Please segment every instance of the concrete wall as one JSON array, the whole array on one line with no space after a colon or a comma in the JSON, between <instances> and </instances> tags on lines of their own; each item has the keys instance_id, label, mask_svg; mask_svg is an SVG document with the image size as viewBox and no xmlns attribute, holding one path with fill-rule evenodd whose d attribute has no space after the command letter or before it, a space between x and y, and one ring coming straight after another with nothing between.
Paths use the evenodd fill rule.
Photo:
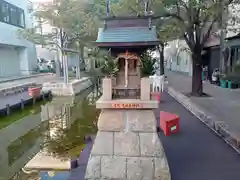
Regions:
<instances>
[{"instance_id":1,"label":"concrete wall","mask_svg":"<svg viewBox=\"0 0 240 180\"><path fill-rule=\"evenodd\" d=\"M1 22L0 23L0 29L1 33L0 40L0 69L7 69L7 71L1 71L0 73L0 77L3 77L15 75L26 74L26 75L31 74L34 68L35 68L36 60L36 52L35 45L32 43L19 37L18 32L21 28L8 24ZM25 13L25 20L26 28L29 28L33 26L32 18L30 13L28 13L28 0L5 0L8 2L14 5L23 9ZM20 64L20 69L16 67ZM8 63L3 62L8 60Z\"/></svg>"},{"instance_id":2,"label":"concrete wall","mask_svg":"<svg viewBox=\"0 0 240 180\"><path fill-rule=\"evenodd\" d=\"M37 115L31 115L24 118L18 121L17 121L6 128L0 130L0 140L1 144L0 153L0 180L1 178L5 179L9 179L12 175L20 170L33 156L35 154L40 151L40 147L41 139L36 139L35 144L29 149L28 149L18 158L10 165L9 164L9 160L8 156L9 156L8 148L11 144L13 142L23 136L31 130L33 129L42 123L41 119L40 114L35 114Z\"/></svg>"},{"instance_id":3,"label":"concrete wall","mask_svg":"<svg viewBox=\"0 0 240 180\"><path fill-rule=\"evenodd\" d=\"M36 45L36 49L37 55L38 58L42 58L46 60L55 60L56 54L56 53L57 52L53 51L48 50L50 49L44 48L40 45Z\"/></svg>"}]
</instances>

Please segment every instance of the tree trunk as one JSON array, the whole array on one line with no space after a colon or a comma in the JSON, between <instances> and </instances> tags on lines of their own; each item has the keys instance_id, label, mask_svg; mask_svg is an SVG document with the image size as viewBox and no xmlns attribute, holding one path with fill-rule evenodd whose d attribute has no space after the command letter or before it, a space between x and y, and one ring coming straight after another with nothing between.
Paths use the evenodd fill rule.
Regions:
<instances>
[{"instance_id":1,"label":"tree trunk","mask_svg":"<svg viewBox=\"0 0 240 180\"><path fill-rule=\"evenodd\" d=\"M158 45L158 49L160 57L160 65L159 63L160 69L159 68L160 71L160 75L164 75L164 45L162 42L160 46L162 47L159 47Z\"/></svg>"},{"instance_id":2,"label":"tree trunk","mask_svg":"<svg viewBox=\"0 0 240 180\"><path fill-rule=\"evenodd\" d=\"M84 54L84 46L82 45L80 45L79 50L80 54L79 52L79 64L80 70L81 70L85 69L85 65Z\"/></svg>"},{"instance_id":3,"label":"tree trunk","mask_svg":"<svg viewBox=\"0 0 240 180\"><path fill-rule=\"evenodd\" d=\"M199 62L203 62L201 60L201 54L196 54L198 55L192 55L192 68L193 72L192 77L192 90L191 94L194 96L201 96L203 95L203 91L202 76L202 64Z\"/></svg>"}]
</instances>

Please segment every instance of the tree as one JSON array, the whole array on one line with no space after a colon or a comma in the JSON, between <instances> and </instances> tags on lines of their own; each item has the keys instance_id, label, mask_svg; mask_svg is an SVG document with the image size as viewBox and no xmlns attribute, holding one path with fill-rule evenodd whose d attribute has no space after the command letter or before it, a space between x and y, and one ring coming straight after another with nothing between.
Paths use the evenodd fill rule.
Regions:
<instances>
[{"instance_id":1,"label":"tree","mask_svg":"<svg viewBox=\"0 0 240 180\"><path fill-rule=\"evenodd\" d=\"M195 96L199 96L203 95L202 77L201 79L203 61L202 56L204 46L207 41L212 34L216 32L223 13L227 10L229 6L237 11L234 5L239 4L239 0L190 0L186 1L182 0L153 0L150 4L149 8L158 19L157 24L158 29L160 29L159 33L160 39L164 42L175 39L180 38L185 40L191 53L192 59L192 66L193 71L192 82L192 90L191 94ZM132 0L130 1L131 3L127 4L127 0L119 4L119 10L124 9L122 6L125 6L132 13L137 10L139 6L138 2L134 5L130 4L135 2ZM237 22L236 12L235 16L232 14L228 14L229 18L231 18L231 22ZM165 20L161 18L161 17L165 17ZM136 7L134 9L131 7Z\"/></svg>"},{"instance_id":2,"label":"tree","mask_svg":"<svg viewBox=\"0 0 240 180\"><path fill-rule=\"evenodd\" d=\"M102 0L94 0L91 4L83 0L57 0L53 3L47 3L41 5L34 13L34 17L40 21L39 26L32 28L20 31L20 35L26 39L31 41L37 44L43 45L51 50L56 50L56 45L59 49L66 48L71 48L75 49L79 52L80 60L84 60L84 47L91 46L93 41L95 41L97 34L98 28L100 21L99 19L103 16L103 12L104 8L103 5ZM56 32L52 32L42 33L41 28L42 24L48 24L55 28Z\"/></svg>"},{"instance_id":3,"label":"tree","mask_svg":"<svg viewBox=\"0 0 240 180\"><path fill-rule=\"evenodd\" d=\"M164 5L166 10L165 12L165 16L170 18L168 21L167 26L164 27L162 31L163 33L167 31L171 33L170 28L174 32L169 36L174 37L183 38L186 42L191 53L192 59L192 68L193 72L192 79L192 90L191 94L194 96L199 96L203 95L202 74L202 68L204 61L202 57L204 45L212 34L217 32L219 25L220 20L221 22L222 15L229 6L240 2L237 0L228 0L224 1L220 0L200 0L202 1L194 0L190 0L186 1L180 0L173 0L171 1L163 0Z\"/></svg>"}]
</instances>

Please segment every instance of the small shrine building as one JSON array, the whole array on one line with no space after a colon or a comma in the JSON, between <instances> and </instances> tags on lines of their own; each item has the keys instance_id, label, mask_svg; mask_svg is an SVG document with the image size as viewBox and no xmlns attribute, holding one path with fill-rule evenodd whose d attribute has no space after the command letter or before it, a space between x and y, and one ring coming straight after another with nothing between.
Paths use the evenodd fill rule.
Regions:
<instances>
[{"instance_id":1,"label":"small shrine building","mask_svg":"<svg viewBox=\"0 0 240 180\"><path fill-rule=\"evenodd\" d=\"M116 76L111 78L111 89L112 99L141 99L141 60L140 58L141 54L149 49L154 48L161 43L157 37L156 27L152 23L152 16L135 16L133 17L108 17L104 19L104 27L99 28L98 37L96 41L96 45L100 48L111 52L111 55L117 58L118 62L119 71ZM106 91L106 88L103 89Z\"/></svg>"},{"instance_id":2,"label":"small shrine building","mask_svg":"<svg viewBox=\"0 0 240 180\"><path fill-rule=\"evenodd\" d=\"M97 43L98 47L108 50L118 61L118 71L116 77L106 77L102 79L102 84L103 92L102 96L96 103L96 108L103 109L100 114L98 120L98 131L91 152L85 174L85 180L102 179L111 180L113 179L126 180L126 179L171 180L171 176L166 156L164 150L157 133L156 122L156 118L152 109L158 108L159 104L158 100L152 100L150 96L151 92L150 87L151 82L149 77L141 77L141 54L150 48L154 48L160 44L157 38L156 28L152 24L151 16L145 16L143 17L109 17L104 20L104 28L100 28L98 35Z\"/></svg>"}]
</instances>

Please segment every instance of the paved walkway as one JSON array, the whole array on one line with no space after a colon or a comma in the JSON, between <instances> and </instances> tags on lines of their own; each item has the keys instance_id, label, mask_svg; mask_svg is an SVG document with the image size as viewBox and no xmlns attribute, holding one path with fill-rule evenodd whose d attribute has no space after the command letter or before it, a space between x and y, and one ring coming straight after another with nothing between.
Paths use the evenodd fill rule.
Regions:
<instances>
[{"instance_id":1,"label":"paved walkway","mask_svg":"<svg viewBox=\"0 0 240 180\"><path fill-rule=\"evenodd\" d=\"M9 77L0 77L0 83L13 81L17 80L26 79L34 77L42 76L43 74L43 76L47 74L46 73L42 73L40 74L39 72L38 74L26 75L13 76Z\"/></svg>"},{"instance_id":2,"label":"paved walkway","mask_svg":"<svg viewBox=\"0 0 240 180\"><path fill-rule=\"evenodd\" d=\"M159 111L166 111L180 115L181 119L180 124L180 133L178 134L167 137L160 131L160 138L162 142L169 164L172 177L172 180L239 180L240 174L239 167L240 169L240 159L238 154L229 146L213 132L202 123L193 115L188 111L174 99L166 93L164 93L162 98L163 102L160 104L160 108L156 112L157 119L159 119Z\"/></svg>"},{"instance_id":3,"label":"paved walkway","mask_svg":"<svg viewBox=\"0 0 240 180\"><path fill-rule=\"evenodd\" d=\"M203 85L204 92L210 95L212 97L190 97L191 101L198 105L206 114L210 116L219 121L221 121L225 122L228 126L230 131L236 133L236 134L240 134L240 89L233 90L229 89L225 89L211 84L208 82L204 82ZM176 90L182 93L187 93L191 92L191 77L178 73L166 71L167 78L170 86Z\"/></svg>"},{"instance_id":4,"label":"paved walkway","mask_svg":"<svg viewBox=\"0 0 240 180\"><path fill-rule=\"evenodd\" d=\"M3 82L0 81L0 89L6 88L4 89L6 89L16 86L23 84L35 82L33 83L42 84L45 82L54 81L54 82L57 81L61 80L63 78L56 77L55 75L49 74L44 74L46 75L42 75L31 77L31 76L28 78L12 80L11 81Z\"/></svg>"}]
</instances>

